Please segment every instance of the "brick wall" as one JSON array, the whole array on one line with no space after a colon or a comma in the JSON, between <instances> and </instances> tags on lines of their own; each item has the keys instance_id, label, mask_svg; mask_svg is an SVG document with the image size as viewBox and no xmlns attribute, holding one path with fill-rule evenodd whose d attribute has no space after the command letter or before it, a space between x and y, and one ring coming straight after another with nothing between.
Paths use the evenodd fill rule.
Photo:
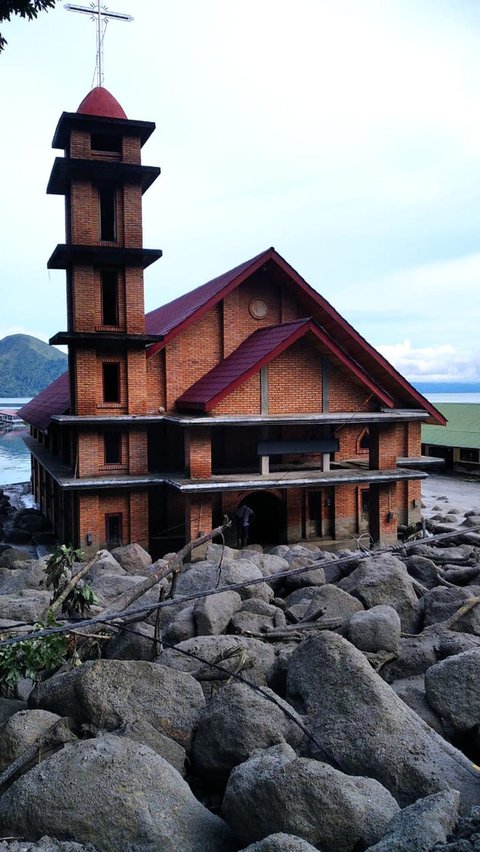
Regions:
<instances>
[{"instance_id":1,"label":"brick wall","mask_svg":"<svg viewBox=\"0 0 480 852\"><path fill-rule=\"evenodd\" d=\"M185 429L185 465L186 475L193 479L205 479L210 477L212 472L211 445L211 429L202 427L197 428Z\"/></svg>"},{"instance_id":2,"label":"brick wall","mask_svg":"<svg viewBox=\"0 0 480 852\"><path fill-rule=\"evenodd\" d=\"M355 381L350 377L346 371L330 362L329 373L329 410L333 412L364 411L375 410L378 404L376 399L366 387Z\"/></svg>"},{"instance_id":3,"label":"brick wall","mask_svg":"<svg viewBox=\"0 0 480 852\"><path fill-rule=\"evenodd\" d=\"M175 338L171 343L167 344L165 356L166 391L166 411L174 411L176 399L196 381L218 363L222 356L221 325L221 306L216 306Z\"/></svg>"},{"instance_id":4,"label":"brick wall","mask_svg":"<svg viewBox=\"0 0 480 852\"><path fill-rule=\"evenodd\" d=\"M251 414L261 414L261 406L260 373L256 373L239 386L213 408L211 412L213 415L246 413Z\"/></svg>"},{"instance_id":5,"label":"brick wall","mask_svg":"<svg viewBox=\"0 0 480 852\"><path fill-rule=\"evenodd\" d=\"M299 340L270 363L268 367L269 408L270 414L307 413L322 412L322 387L323 383L321 357L318 349L306 340Z\"/></svg>"}]
</instances>

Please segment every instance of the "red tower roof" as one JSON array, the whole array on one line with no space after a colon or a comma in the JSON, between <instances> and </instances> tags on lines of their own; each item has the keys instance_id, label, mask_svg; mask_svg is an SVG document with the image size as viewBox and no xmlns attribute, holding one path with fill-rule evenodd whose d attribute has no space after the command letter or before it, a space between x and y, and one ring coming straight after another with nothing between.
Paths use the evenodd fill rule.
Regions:
<instances>
[{"instance_id":1,"label":"red tower roof","mask_svg":"<svg viewBox=\"0 0 480 852\"><path fill-rule=\"evenodd\" d=\"M77 113L99 116L109 118L128 119L122 107L109 91L102 87L97 86L89 92L78 107Z\"/></svg>"}]
</instances>

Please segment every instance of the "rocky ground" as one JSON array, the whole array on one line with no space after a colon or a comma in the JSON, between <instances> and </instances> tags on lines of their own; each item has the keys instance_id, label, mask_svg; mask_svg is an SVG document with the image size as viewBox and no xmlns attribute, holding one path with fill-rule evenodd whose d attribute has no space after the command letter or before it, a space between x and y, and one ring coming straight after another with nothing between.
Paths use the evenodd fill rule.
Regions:
<instances>
[{"instance_id":1,"label":"rocky ground","mask_svg":"<svg viewBox=\"0 0 480 852\"><path fill-rule=\"evenodd\" d=\"M480 849L480 545L476 490L467 505L437 476L423 494L427 539L411 540L391 550L324 552L314 545L279 546L265 554L257 545L240 552L212 542L173 576L168 556L156 563L137 545L100 552L86 575L100 601L91 614L105 615L130 607L129 619L101 625L79 628L74 650L84 664L41 676L36 682L22 677L0 700L0 839L0 849L57 852L127 850L173 852L306 852L317 848L326 852L430 852L472 852ZM36 511L25 507L12 511L3 498L0 517L8 538L25 531L30 541L0 544L0 629L4 638L28 632L47 611L52 594L45 584L45 558L31 558L31 547L48 535ZM133 598L151 582L151 588L134 602ZM70 652L74 649L73 628L70 624Z\"/></svg>"}]
</instances>

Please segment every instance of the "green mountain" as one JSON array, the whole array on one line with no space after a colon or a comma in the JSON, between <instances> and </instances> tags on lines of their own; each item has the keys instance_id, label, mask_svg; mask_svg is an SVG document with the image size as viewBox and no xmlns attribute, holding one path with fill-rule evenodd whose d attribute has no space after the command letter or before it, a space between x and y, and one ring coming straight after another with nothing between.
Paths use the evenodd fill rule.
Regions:
<instances>
[{"instance_id":1,"label":"green mountain","mask_svg":"<svg viewBox=\"0 0 480 852\"><path fill-rule=\"evenodd\" d=\"M36 338L25 334L8 335L0 341L0 397L24 397L33 396L43 389L67 369L67 358L66 354Z\"/></svg>"}]
</instances>

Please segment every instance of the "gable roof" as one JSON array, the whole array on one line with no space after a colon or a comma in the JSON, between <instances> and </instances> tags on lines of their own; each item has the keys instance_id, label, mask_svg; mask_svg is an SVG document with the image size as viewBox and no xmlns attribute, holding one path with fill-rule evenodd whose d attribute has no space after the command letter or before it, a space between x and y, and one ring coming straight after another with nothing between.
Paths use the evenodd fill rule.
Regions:
<instances>
[{"instance_id":1,"label":"gable roof","mask_svg":"<svg viewBox=\"0 0 480 852\"><path fill-rule=\"evenodd\" d=\"M176 402L178 408L210 410L237 387L302 337L309 333L313 334L343 366L347 366L350 371L361 381L388 407L393 407L393 399L376 385L360 366L351 360L310 317L256 330L237 349L184 392Z\"/></svg>"},{"instance_id":2,"label":"gable roof","mask_svg":"<svg viewBox=\"0 0 480 852\"><path fill-rule=\"evenodd\" d=\"M32 399L31 401L18 410L18 414L24 421L45 432L49 424L52 416L63 414L69 409L70 403L69 378L68 370L66 371Z\"/></svg>"},{"instance_id":3,"label":"gable roof","mask_svg":"<svg viewBox=\"0 0 480 852\"><path fill-rule=\"evenodd\" d=\"M439 403L438 408L448 421L446 427L439 429L437 425L422 424L422 442L431 445L444 446L462 448L480 449L480 404L472 403Z\"/></svg>"},{"instance_id":4,"label":"gable roof","mask_svg":"<svg viewBox=\"0 0 480 852\"><path fill-rule=\"evenodd\" d=\"M168 303L146 314L145 319L145 326L147 334L160 334L171 337L174 333L178 333L201 312L203 313L215 304L268 260L273 249L269 249L250 260L221 275ZM149 351L149 356L165 345L166 340L159 344L154 344Z\"/></svg>"},{"instance_id":5,"label":"gable roof","mask_svg":"<svg viewBox=\"0 0 480 852\"><path fill-rule=\"evenodd\" d=\"M413 404L427 411L434 423L445 425L445 419L438 409L434 406L418 391L338 313L328 301L316 291L271 247L250 260L146 315L146 333L164 334L164 340L151 346L147 352L148 358L165 346L170 340L221 300L256 271L267 264L273 266L284 282L295 287L306 308L305 314L313 317L330 337L355 361L392 397L409 406Z\"/></svg>"}]
</instances>

